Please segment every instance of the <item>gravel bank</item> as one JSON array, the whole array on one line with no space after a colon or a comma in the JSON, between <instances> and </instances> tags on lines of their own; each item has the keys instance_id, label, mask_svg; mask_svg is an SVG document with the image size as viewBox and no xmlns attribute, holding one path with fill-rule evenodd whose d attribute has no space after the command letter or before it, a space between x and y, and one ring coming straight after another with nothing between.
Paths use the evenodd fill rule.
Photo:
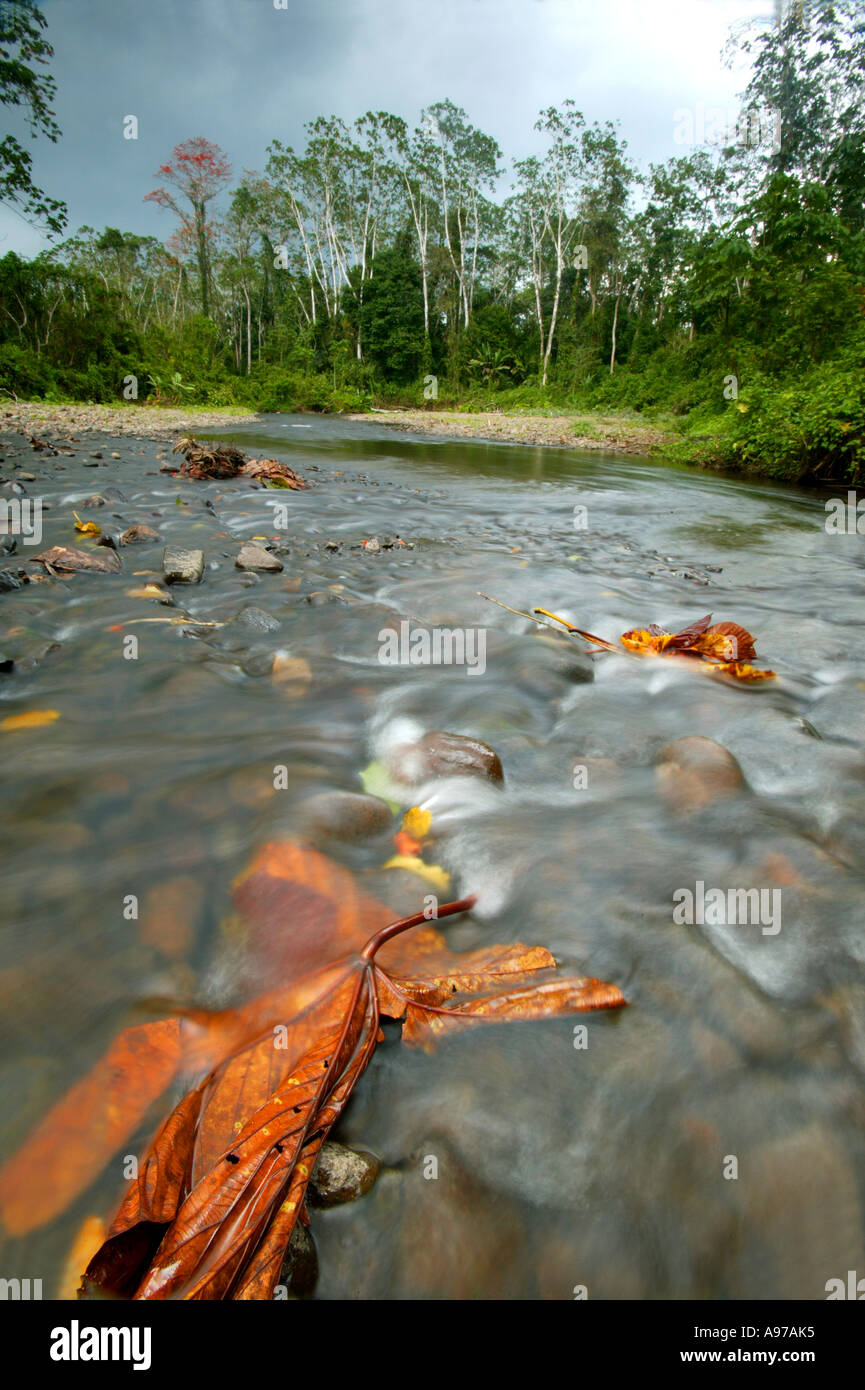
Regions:
<instances>
[{"instance_id":1,"label":"gravel bank","mask_svg":"<svg viewBox=\"0 0 865 1390\"><path fill-rule=\"evenodd\" d=\"M348 417L353 420L389 426L400 430L446 437L467 437L483 440L645 455L669 437L661 430L648 425L633 423L616 417L542 416L433 411L419 410L377 411L371 414L355 414Z\"/></svg>"},{"instance_id":2,"label":"gravel bank","mask_svg":"<svg viewBox=\"0 0 865 1390\"><path fill-rule=\"evenodd\" d=\"M37 401L9 404L0 409L0 428L4 432L16 431L30 436L42 432L70 434L93 434L136 437L158 440L173 440L181 430L198 433L209 428L225 427L238 422L247 422L256 418L254 412L238 408L220 411L147 406L65 405Z\"/></svg>"}]
</instances>

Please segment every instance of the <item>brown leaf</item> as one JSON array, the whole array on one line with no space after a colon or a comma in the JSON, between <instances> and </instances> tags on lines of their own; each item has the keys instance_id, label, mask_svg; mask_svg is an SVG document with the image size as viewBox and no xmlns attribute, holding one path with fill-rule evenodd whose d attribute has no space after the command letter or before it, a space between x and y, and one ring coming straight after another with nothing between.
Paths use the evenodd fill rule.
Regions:
<instances>
[{"instance_id":1,"label":"brown leaf","mask_svg":"<svg viewBox=\"0 0 865 1390\"><path fill-rule=\"evenodd\" d=\"M727 661L747 662L755 658L755 650L754 641L750 633L738 624L727 622L712 625L707 631L706 637L713 637L720 636L728 639L719 652L720 659Z\"/></svg>"},{"instance_id":2,"label":"brown leaf","mask_svg":"<svg viewBox=\"0 0 865 1390\"><path fill-rule=\"evenodd\" d=\"M0 1215L7 1230L14 1235L22 1235L57 1216L98 1175L107 1160L139 1126L153 1102L164 1092L179 1068L183 1046L181 1021L173 1019L130 1028L121 1034L87 1077L78 1082L36 1127L20 1149L0 1168Z\"/></svg>"},{"instance_id":3,"label":"brown leaf","mask_svg":"<svg viewBox=\"0 0 865 1390\"><path fill-rule=\"evenodd\" d=\"M303 1213L307 1185L321 1143L340 1114L381 1037L379 1014L405 1015L404 1040L426 1046L445 1029L515 1018L542 1018L577 1010L621 1006L625 1001L617 987L586 979L534 979L553 972L555 961L543 947L495 946L457 955L446 950L438 931L422 929L419 949L390 953L414 971L394 980L375 961L376 954L425 920L420 914L379 930L361 950L315 973L308 983L248 1008L240 1030L274 1016L280 1002L302 1005L280 1028L268 1028L231 1055L173 1111L148 1152L136 1188L129 1192L105 1243L88 1268L83 1288L143 1300L270 1299L294 1226ZM473 898L439 908L440 917L467 909Z\"/></svg>"},{"instance_id":4,"label":"brown leaf","mask_svg":"<svg viewBox=\"0 0 865 1390\"><path fill-rule=\"evenodd\" d=\"M258 460L254 459L244 464L240 471L243 475L264 480L277 481L281 486L294 490L302 489L306 487L304 480L291 468L274 460L262 459Z\"/></svg>"},{"instance_id":5,"label":"brown leaf","mask_svg":"<svg viewBox=\"0 0 865 1390\"><path fill-rule=\"evenodd\" d=\"M236 885L253 922L268 927L285 891L301 914L301 932L286 958L290 979L240 1008L211 1015L197 1013L125 1030L91 1072L57 1104L0 1172L0 1211L10 1233L21 1234L56 1216L92 1180L178 1073L189 1077L193 1085L159 1127L102 1245L87 1267L81 1293L151 1300L265 1299L271 1297L295 1223L305 1217L305 1192L320 1145L337 1119L381 1038L380 1014L404 1019L404 1040L427 1047L443 1030L516 1018L542 1018L576 1010L617 1007L626 1002L617 987L589 979L557 979L553 956L541 947L491 946L456 955L421 914L386 926L379 921L387 909L360 894L348 872L311 851L300 857L294 845L270 844ZM333 921L322 951L327 963L305 973L298 971L314 944L308 933L328 915ZM439 907L440 918L468 909L473 898ZM362 949L355 940L363 929L368 936Z\"/></svg>"}]
</instances>

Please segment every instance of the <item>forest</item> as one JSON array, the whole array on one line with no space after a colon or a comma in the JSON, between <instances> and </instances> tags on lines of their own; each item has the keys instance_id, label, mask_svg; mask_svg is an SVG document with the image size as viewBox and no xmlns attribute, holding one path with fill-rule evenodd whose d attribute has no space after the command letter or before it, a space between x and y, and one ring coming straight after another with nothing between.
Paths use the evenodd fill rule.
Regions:
<instances>
[{"instance_id":1,"label":"forest","mask_svg":"<svg viewBox=\"0 0 865 1390\"><path fill-rule=\"evenodd\" d=\"M467 111L444 99L419 112L416 126L385 112L311 118L299 150L274 138L262 155L262 171L234 171L225 152L200 134L178 143L141 194L165 212L166 241L114 227L67 229L64 206L31 187L24 149L8 138L0 144L0 195L52 229L56 244L29 262L10 252L0 259L0 391L13 399L168 402L273 411L355 411L403 405L511 412L621 411L664 423L672 458L818 483L861 479L865 456L865 11L851 0L811 5L802 2L731 35L728 57L748 64L749 80L737 112L671 111L676 157L640 169L616 120L588 123L572 98L541 111L525 142L538 152L507 160L493 135L475 127ZM29 106L34 124L53 140L59 135L48 107L54 80L27 65L52 53L38 9L3 21L4 99Z\"/></svg>"}]
</instances>

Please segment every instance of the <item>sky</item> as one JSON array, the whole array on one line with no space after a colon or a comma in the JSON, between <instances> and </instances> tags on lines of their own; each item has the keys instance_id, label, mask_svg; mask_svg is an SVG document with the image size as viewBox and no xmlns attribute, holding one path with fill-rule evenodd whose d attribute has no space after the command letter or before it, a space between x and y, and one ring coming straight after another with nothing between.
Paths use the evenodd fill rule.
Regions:
<instances>
[{"instance_id":1,"label":"sky","mask_svg":"<svg viewBox=\"0 0 865 1390\"><path fill-rule=\"evenodd\" d=\"M50 69L58 84L55 108L63 136L56 144L27 138L38 186L69 204L69 235L85 223L97 229L109 226L167 239L174 227L171 214L141 200L161 181L155 173L177 143L199 134L223 147L236 172L263 170L271 140L302 147L304 123L321 114L353 119L368 110L388 110L416 125L422 107L446 97L465 109L474 124L497 139L508 163L542 148L533 126L540 109L572 98L589 121L617 121L633 157L643 166L683 153L681 112L719 108L734 113L748 70L725 66L722 51L733 26L772 16L774 0L39 0L55 52ZM12 250L29 257L50 243L11 209L0 205L0 255ZM3 108L6 132L22 138L25 129L12 108ZM124 139L124 118L138 119L138 139Z\"/></svg>"}]
</instances>

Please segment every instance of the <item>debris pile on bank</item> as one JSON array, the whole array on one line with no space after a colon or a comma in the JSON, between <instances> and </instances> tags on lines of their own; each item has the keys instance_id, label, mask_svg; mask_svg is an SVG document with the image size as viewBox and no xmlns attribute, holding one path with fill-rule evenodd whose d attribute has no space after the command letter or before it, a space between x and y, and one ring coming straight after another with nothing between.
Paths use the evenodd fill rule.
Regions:
<instances>
[{"instance_id":1,"label":"debris pile on bank","mask_svg":"<svg viewBox=\"0 0 865 1390\"><path fill-rule=\"evenodd\" d=\"M246 476L277 487L284 487L295 490L304 488L306 484L302 478L288 466L271 459L248 459L246 454L234 445L222 444L211 446L201 444L191 435L184 435L175 443L172 453L182 453L184 460L179 471L183 475L201 480L210 479L222 480L239 476Z\"/></svg>"}]
</instances>

